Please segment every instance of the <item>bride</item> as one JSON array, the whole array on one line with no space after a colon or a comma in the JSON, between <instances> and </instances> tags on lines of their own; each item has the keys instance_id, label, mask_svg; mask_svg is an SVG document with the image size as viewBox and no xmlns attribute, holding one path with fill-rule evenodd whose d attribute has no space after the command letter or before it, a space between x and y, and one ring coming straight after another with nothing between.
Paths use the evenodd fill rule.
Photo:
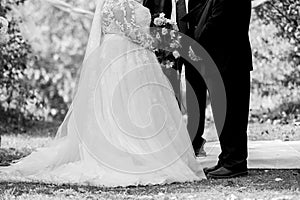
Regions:
<instances>
[{"instance_id":1,"label":"bride","mask_svg":"<svg viewBox=\"0 0 300 200\"><path fill-rule=\"evenodd\" d=\"M56 137L48 147L42 148L9 167L2 167L0 171L10 178L14 177L56 183L72 183L105 186L118 186L159 184L206 179L201 166L194 155L188 132L171 87L167 79L164 75L154 53L151 51L154 40L149 33L149 26L151 19L150 11L141 4L140 0L99 0L96 9L78 86L75 97L63 122L59 128Z\"/></svg>"}]
</instances>

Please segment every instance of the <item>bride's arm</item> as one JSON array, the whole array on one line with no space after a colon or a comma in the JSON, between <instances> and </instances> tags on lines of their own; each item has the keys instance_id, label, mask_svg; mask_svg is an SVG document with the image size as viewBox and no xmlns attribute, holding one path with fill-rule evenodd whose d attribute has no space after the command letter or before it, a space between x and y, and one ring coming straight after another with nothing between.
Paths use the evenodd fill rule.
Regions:
<instances>
[{"instance_id":1,"label":"bride's arm","mask_svg":"<svg viewBox=\"0 0 300 200\"><path fill-rule=\"evenodd\" d=\"M125 34L132 41L142 46L151 50L155 49L154 48L155 41L153 37L148 33L142 30L140 26L136 23L135 16L136 18L135 11L134 13L135 9L136 2L133 0L121 0L119 4L113 8L112 9L114 17L116 23Z\"/></svg>"}]
</instances>

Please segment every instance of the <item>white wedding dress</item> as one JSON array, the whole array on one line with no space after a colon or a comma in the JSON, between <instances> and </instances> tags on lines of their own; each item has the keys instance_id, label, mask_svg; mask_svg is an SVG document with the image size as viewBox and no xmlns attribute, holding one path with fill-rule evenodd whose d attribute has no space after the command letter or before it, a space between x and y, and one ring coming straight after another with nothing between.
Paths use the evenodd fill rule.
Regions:
<instances>
[{"instance_id":1,"label":"white wedding dress","mask_svg":"<svg viewBox=\"0 0 300 200\"><path fill-rule=\"evenodd\" d=\"M1 167L0 172L11 179L17 178L55 183L68 183L85 184L101 186L120 186L158 184L206 179L201 166L195 157L187 129L172 89L159 64L154 53L149 50L152 39L149 34L149 26L151 18L149 10L134 0L106 0L101 8L101 44L91 52L83 65L77 91L69 111L59 129L56 137L49 146L38 150L9 167Z\"/></svg>"}]
</instances>

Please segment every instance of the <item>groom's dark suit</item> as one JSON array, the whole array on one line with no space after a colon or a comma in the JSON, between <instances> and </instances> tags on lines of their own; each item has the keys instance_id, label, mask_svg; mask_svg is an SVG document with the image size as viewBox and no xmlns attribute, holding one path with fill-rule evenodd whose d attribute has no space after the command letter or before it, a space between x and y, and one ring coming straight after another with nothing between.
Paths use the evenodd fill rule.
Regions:
<instances>
[{"instance_id":1,"label":"groom's dark suit","mask_svg":"<svg viewBox=\"0 0 300 200\"><path fill-rule=\"evenodd\" d=\"M220 72L224 82L227 99L227 110L225 123L219 139L222 151L219 157L219 165L231 170L242 170L247 169L247 129L249 109L250 85L250 72L252 69L252 56L248 33L251 14L251 0L189 0L189 13L183 17L181 23L188 22L189 26L188 35L195 39L199 44L203 46L210 55L216 64ZM217 113L213 110L214 114Z\"/></svg>"}]
</instances>

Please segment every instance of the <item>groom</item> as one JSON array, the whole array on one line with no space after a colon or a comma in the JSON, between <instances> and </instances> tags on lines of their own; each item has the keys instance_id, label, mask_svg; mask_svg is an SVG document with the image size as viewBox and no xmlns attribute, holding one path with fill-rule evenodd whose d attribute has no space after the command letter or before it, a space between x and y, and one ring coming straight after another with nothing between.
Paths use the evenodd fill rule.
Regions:
<instances>
[{"instance_id":1,"label":"groom","mask_svg":"<svg viewBox=\"0 0 300 200\"><path fill-rule=\"evenodd\" d=\"M224 83L227 100L227 108L226 117L223 129L219 137L222 152L219 156L219 160L216 166L203 169L209 178L230 178L247 174L247 130L249 109L250 89L250 72L252 69L252 56L248 33L251 14L251 0L178 0L177 5L178 24L180 29L184 33L196 40L210 55L216 64L219 70ZM201 78L199 83L191 82L193 88L197 92L203 89L203 81ZM193 141L193 145L202 142L201 131ZM187 76L194 76L194 73L186 71ZM199 94L195 96L200 97L200 103L202 98ZM214 114L217 113L212 106Z\"/></svg>"}]
</instances>

